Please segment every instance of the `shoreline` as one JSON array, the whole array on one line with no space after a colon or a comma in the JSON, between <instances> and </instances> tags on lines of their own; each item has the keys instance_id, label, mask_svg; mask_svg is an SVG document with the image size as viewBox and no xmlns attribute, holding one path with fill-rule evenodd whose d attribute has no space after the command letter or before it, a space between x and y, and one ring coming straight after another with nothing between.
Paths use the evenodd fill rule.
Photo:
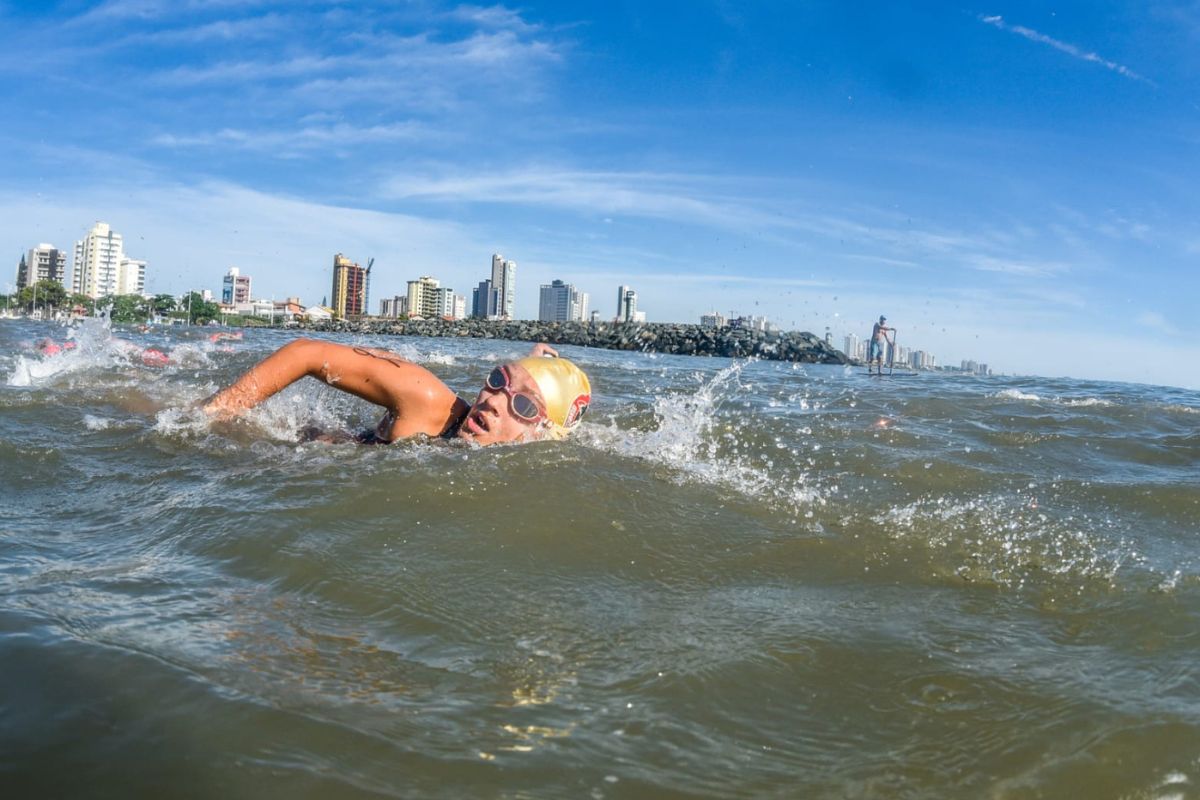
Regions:
<instances>
[{"instance_id":1,"label":"shoreline","mask_svg":"<svg viewBox=\"0 0 1200 800\"><path fill-rule=\"evenodd\" d=\"M435 320L364 319L306 322L272 327L312 331L440 338L474 338L540 342L591 347L600 349L649 352L676 355L710 356L843 365L853 363L842 353L809 331L765 332L739 328L706 328L693 324L661 323L600 323L513 321L470 319L451 321Z\"/></svg>"}]
</instances>

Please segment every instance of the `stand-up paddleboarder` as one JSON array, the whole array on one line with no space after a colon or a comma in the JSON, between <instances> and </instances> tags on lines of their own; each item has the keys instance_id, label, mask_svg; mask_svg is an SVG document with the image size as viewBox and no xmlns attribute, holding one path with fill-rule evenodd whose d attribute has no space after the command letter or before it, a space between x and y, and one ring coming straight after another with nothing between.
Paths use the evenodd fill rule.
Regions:
<instances>
[{"instance_id":1,"label":"stand-up paddleboarder","mask_svg":"<svg viewBox=\"0 0 1200 800\"><path fill-rule=\"evenodd\" d=\"M882 375L883 360L886 356L889 344L887 334L890 330L893 334L896 329L886 326L886 317L881 315L878 321L874 324L869 344L867 364L869 375L871 371L871 364L874 360L878 365L878 374Z\"/></svg>"}]
</instances>

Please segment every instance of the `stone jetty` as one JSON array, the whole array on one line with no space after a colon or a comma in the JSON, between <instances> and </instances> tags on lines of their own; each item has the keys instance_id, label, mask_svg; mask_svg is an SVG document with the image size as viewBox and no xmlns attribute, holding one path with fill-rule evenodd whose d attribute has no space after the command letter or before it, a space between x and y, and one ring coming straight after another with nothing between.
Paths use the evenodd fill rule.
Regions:
<instances>
[{"instance_id":1,"label":"stone jetty","mask_svg":"<svg viewBox=\"0 0 1200 800\"><path fill-rule=\"evenodd\" d=\"M600 323L513 321L471 319L452 321L441 320L363 319L301 323L299 327L308 330L374 335L481 338L577 345L604 349L684 355L754 358L808 363L849 364L845 355L810 332L764 332L741 328L708 328L690 324L662 323Z\"/></svg>"}]
</instances>

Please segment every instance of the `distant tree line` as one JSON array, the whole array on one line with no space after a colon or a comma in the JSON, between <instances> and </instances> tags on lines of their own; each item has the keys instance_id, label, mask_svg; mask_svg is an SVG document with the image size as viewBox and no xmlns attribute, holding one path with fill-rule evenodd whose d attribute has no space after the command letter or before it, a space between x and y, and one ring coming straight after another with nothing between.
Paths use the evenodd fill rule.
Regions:
<instances>
[{"instance_id":1,"label":"distant tree line","mask_svg":"<svg viewBox=\"0 0 1200 800\"><path fill-rule=\"evenodd\" d=\"M204 299L201 293L193 291L178 299L169 294L158 294L148 299L134 294L109 296L94 300L82 294L69 293L60 282L47 279L8 295L0 295L0 308L31 314L38 310L50 314L58 312L88 315L109 314L112 321L118 323L141 323L156 318L179 319L199 326L215 320L243 324L251 321L239 315L223 315L218 304Z\"/></svg>"}]
</instances>

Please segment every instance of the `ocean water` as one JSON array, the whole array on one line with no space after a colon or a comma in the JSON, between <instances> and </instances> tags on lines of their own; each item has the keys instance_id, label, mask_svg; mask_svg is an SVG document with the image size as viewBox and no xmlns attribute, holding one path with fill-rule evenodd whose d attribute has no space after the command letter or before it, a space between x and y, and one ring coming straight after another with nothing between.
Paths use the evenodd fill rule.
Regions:
<instances>
[{"instance_id":1,"label":"ocean water","mask_svg":"<svg viewBox=\"0 0 1200 800\"><path fill-rule=\"evenodd\" d=\"M358 431L378 418L374 408L313 381L294 386L235 424L210 424L193 405L291 337L280 331L249 331L241 341L209 342L207 329L138 331L0 320L0 784L6 796L293 798L1032 797L1190 798L1200 793L1200 394L1183 390L1079 380L938 375L870 379L859 369L562 348L593 375L595 401L580 434L569 441L482 449L421 440L380 447L299 441L305 426ZM528 343L371 337L345 340L398 350L470 398L492 364L525 354ZM45 357L34 346L41 337L76 341L76 348ZM165 367L145 363L145 346L171 355Z\"/></svg>"}]
</instances>

